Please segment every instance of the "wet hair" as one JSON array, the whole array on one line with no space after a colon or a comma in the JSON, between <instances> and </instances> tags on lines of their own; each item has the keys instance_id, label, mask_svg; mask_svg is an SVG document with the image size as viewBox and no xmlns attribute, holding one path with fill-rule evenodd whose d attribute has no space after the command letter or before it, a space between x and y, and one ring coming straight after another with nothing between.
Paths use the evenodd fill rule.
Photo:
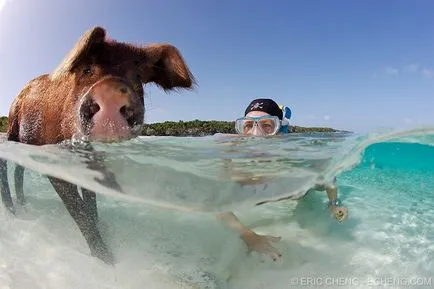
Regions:
<instances>
[{"instance_id":1,"label":"wet hair","mask_svg":"<svg viewBox=\"0 0 434 289\"><path fill-rule=\"evenodd\" d=\"M244 116L246 116L249 112L254 111L261 111L269 114L273 116L277 116L281 121L283 117L283 113L282 111L276 102L271 99L261 98L252 101L246 108Z\"/></svg>"}]
</instances>

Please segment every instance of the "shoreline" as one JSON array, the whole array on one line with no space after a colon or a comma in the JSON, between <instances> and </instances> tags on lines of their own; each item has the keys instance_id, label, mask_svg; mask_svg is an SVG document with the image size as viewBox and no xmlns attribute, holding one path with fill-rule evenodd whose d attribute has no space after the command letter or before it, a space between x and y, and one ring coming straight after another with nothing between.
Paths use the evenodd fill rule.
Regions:
<instances>
[{"instance_id":1,"label":"shoreline","mask_svg":"<svg viewBox=\"0 0 434 289\"><path fill-rule=\"evenodd\" d=\"M236 134L234 121L200 120L197 119L189 121L169 121L154 123L145 123L138 128L140 136L164 136L187 137L193 137L208 136L218 134ZM339 129L335 129L327 127L305 127L294 125L289 125L289 134L298 133L331 133L335 132L340 133L353 133L352 131ZM7 124L8 120L7 117L0 117L1 122L0 125L0 135L4 137L4 134L7 128Z\"/></svg>"}]
</instances>

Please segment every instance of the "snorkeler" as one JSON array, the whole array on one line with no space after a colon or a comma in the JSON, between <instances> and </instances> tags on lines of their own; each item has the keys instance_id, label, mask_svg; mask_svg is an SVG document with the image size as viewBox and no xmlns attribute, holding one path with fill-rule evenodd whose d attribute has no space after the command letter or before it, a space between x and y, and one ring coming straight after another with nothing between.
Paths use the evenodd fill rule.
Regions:
<instances>
[{"instance_id":1,"label":"snorkeler","mask_svg":"<svg viewBox=\"0 0 434 289\"><path fill-rule=\"evenodd\" d=\"M291 117L291 110L285 106L279 106L276 102L271 99L254 99L245 110L244 117L238 118L235 122L235 129L238 134L244 136L271 136L289 133L289 120Z\"/></svg>"},{"instance_id":2,"label":"snorkeler","mask_svg":"<svg viewBox=\"0 0 434 289\"><path fill-rule=\"evenodd\" d=\"M289 120L291 117L291 110L285 106L279 106L276 102L271 99L261 98L252 101L245 110L244 117L238 118L235 122L235 129L239 136L275 136L289 133ZM275 260L282 255L273 247L273 243L278 241L282 238L266 235L261 235L257 234L242 224L236 216L231 212L226 212L218 215L217 218L223 221L232 229L239 233L241 238L247 246L249 250L267 254ZM314 185L310 190L326 191L329 200L328 206L332 214L338 221L342 221L346 219L348 215L348 209L342 206L337 194L336 179L334 179L333 185L323 183Z\"/></svg>"}]
</instances>

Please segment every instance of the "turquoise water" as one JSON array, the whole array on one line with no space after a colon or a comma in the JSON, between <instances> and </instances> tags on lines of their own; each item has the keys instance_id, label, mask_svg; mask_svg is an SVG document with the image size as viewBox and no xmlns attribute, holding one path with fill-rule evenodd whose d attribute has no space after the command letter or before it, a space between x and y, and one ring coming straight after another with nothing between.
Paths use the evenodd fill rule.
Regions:
<instances>
[{"instance_id":1,"label":"turquoise water","mask_svg":"<svg viewBox=\"0 0 434 289\"><path fill-rule=\"evenodd\" d=\"M434 288L434 250L434 128L408 131L363 135L341 134L294 134L285 138L263 139L237 139L220 136L194 138L146 137L115 145L95 145L96 150L104 152L106 165L116 176L124 191L120 193L95 181L100 175L86 168L81 158L57 146L35 147L5 142L0 143L0 157L26 166L24 191L28 202L24 207L17 206L17 216L12 216L0 207L0 284L6 288L307 288ZM102 234L119 261L112 268L90 256L86 243L44 174L60 177L97 192ZM216 221L214 212L231 209L244 224L258 233L283 237L276 245L283 257L275 262L260 254L247 254L239 238ZM336 222L326 209L326 193L314 191L303 196L307 188L318 181L330 182L336 176L340 198L349 211L349 219L342 223ZM300 199L254 205L259 201L289 196ZM13 180L11 165L9 175L12 186Z\"/></svg>"}]
</instances>

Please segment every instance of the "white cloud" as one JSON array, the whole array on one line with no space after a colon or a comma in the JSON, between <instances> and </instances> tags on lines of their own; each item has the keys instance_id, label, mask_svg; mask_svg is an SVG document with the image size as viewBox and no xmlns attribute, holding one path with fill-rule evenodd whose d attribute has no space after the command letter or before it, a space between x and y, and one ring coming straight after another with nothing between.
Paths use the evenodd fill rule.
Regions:
<instances>
[{"instance_id":1,"label":"white cloud","mask_svg":"<svg viewBox=\"0 0 434 289\"><path fill-rule=\"evenodd\" d=\"M395 75L399 74L399 70L396 68L390 67L386 67L385 69L385 73L389 75Z\"/></svg>"},{"instance_id":2,"label":"white cloud","mask_svg":"<svg viewBox=\"0 0 434 289\"><path fill-rule=\"evenodd\" d=\"M406 66L403 70L409 73L417 73L419 71L420 65L415 63L416 64L411 64Z\"/></svg>"},{"instance_id":3,"label":"white cloud","mask_svg":"<svg viewBox=\"0 0 434 289\"><path fill-rule=\"evenodd\" d=\"M13 0L0 0L0 14L2 10L5 6L6 4L6 3L11 1Z\"/></svg>"},{"instance_id":4,"label":"white cloud","mask_svg":"<svg viewBox=\"0 0 434 289\"><path fill-rule=\"evenodd\" d=\"M432 78L430 77L434 77L434 70L429 68L423 67L422 67L418 64L410 64L405 67L405 71L411 73L416 73L420 74L425 77Z\"/></svg>"},{"instance_id":5,"label":"white cloud","mask_svg":"<svg viewBox=\"0 0 434 289\"><path fill-rule=\"evenodd\" d=\"M429 69L425 68L423 68L422 71L422 75L426 77L433 77L434 75L434 70Z\"/></svg>"},{"instance_id":6,"label":"white cloud","mask_svg":"<svg viewBox=\"0 0 434 289\"><path fill-rule=\"evenodd\" d=\"M403 73L422 75L423 77L434 78L434 69L432 69L424 67L417 63L412 63L405 66L404 66L400 69L395 67L389 66L384 67L381 71L375 72L372 74L372 78L376 79L380 77L381 75L385 75L396 76L402 72Z\"/></svg>"},{"instance_id":7,"label":"white cloud","mask_svg":"<svg viewBox=\"0 0 434 289\"><path fill-rule=\"evenodd\" d=\"M328 119L329 121L331 117L328 115L324 115L324 120L328 121Z\"/></svg>"},{"instance_id":8,"label":"white cloud","mask_svg":"<svg viewBox=\"0 0 434 289\"><path fill-rule=\"evenodd\" d=\"M6 0L0 0L0 12L5 5L6 1Z\"/></svg>"}]
</instances>

